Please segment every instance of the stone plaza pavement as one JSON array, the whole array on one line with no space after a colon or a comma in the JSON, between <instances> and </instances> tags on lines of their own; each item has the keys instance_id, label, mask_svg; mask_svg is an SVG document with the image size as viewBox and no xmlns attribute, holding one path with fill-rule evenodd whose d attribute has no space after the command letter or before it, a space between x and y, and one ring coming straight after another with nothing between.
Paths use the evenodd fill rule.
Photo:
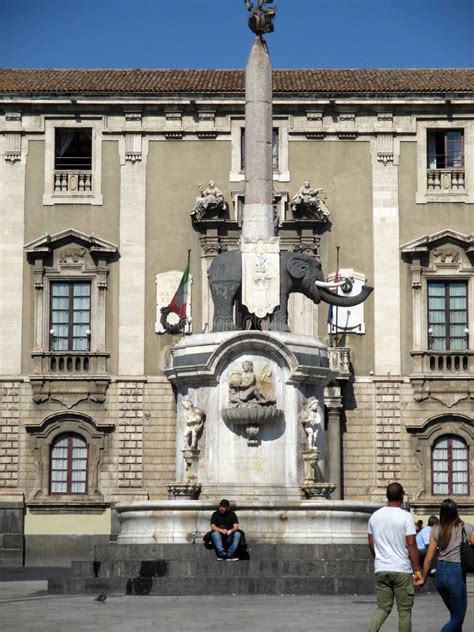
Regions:
<instances>
[{"instance_id":1,"label":"stone plaza pavement","mask_svg":"<svg viewBox=\"0 0 474 632\"><path fill-rule=\"evenodd\" d=\"M46 591L46 581L33 574L33 579L26 573L0 573L0 629L4 632L145 632L158 631L168 632L229 631L284 632L288 631L337 632L341 631L364 632L375 606L375 598L371 596L281 596L165 597L109 596L103 605L90 596L48 595ZM447 620L447 611L437 593L419 592L416 596L413 621L413 632L437 632ZM474 630L474 576L469 581L469 605L464 631ZM383 632L397 632L397 615L394 610L383 628Z\"/></svg>"}]
</instances>

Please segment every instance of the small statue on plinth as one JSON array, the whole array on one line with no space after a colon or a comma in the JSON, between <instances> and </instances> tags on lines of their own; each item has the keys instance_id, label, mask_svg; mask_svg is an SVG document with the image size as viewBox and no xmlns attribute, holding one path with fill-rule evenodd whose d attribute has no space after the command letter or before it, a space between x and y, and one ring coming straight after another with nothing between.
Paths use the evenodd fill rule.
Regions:
<instances>
[{"instance_id":1,"label":"small statue on plinth","mask_svg":"<svg viewBox=\"0 0 474 632\"><path fill-rule=\"evenodd\" d=\"M315 397L309 397L306 401L299 415L299 419L303 426L306 434L307 442L307 450L316 450L316 440L322 420L319 410L319 400Z\"/></svg>"},{"instance_id":2,"label":"small statue on plinth","mask_svg":"<svg viewBox=\"0 0 474 632\"><path fill-rule=\"evenodd\" d=\"M214 219L225 213L226 209L226 203L222 191L216 186L215 181L210 180L206 188L204 188L203 184L199 183L200 194L196 199L195 206L191 213L191 215L194 221L198 222L204 219Z\"/></svg>"},{"instance_id":3,"label":"small statue on plinth","mask_svg":"<svg viewBox=\"0 0 474 632\"><path fill-rule=\"evenodd\" d=\"M309 180L305 180L296 195L292 197L291 208L296 219L315 219L327 223L330 212L325 203L325 194L323 188L313 188Z\"/></svg>"},{"instance_id":4,"label":"small statue on plinth","mask_svg":"<svg viewBox=\"0 0 474 632\"><path fill-rule=\"evenodd\" d=\"M192 401L188 398L184 397L181 402L183 409L184 409L183 416L186 426L183 433L185 441L185 450L190 448L196 450L198 449L198 442L204 426L205 418L205 414L203 410L193 405Z\"/></svg>"}]
</instances>

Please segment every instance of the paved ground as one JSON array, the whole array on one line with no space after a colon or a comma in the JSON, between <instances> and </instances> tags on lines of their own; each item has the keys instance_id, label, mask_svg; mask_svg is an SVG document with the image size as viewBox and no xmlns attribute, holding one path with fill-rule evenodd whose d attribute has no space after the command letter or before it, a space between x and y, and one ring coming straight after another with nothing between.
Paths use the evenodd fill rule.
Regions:
<instances>
[{"instance_id":1,"label":"paved ground","mask_svg":"<svg viewBox=\"0 0 474 632\"><path fill-rule=\"evenodd\" d=\"M47 596L46 583L41 572L20 573L1 571L0 576L0 627L3 632L183 632L213 631L270 632L364 632L375 606L375 598L370 596L325 597L321 596L242 596L214 597L152 597L110 596L104 605L87 596ZM447 619L447 611L436 593L419 592L416 597L413 625L414 632L438 632ZM474 576L469 581L470 602L464 630L474 630ZM396 612L393 612L383 628L383 632L394 632L398 630Z\"/></svg>"}]
</instances>

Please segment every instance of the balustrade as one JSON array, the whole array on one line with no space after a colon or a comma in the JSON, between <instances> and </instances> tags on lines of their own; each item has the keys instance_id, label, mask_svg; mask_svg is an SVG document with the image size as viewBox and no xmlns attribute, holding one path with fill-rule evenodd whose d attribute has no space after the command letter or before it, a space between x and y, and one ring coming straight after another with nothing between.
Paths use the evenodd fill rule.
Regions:
<instances>
[{"instance_id":1,"label":"balustrade","mask_svg":"<svg viewBox=\"0 0 474 632\"><path fill-rule=\"evenodd\" d=\"M448 351L440 352L428 351L426 352L413 352L412 355L414 359L414 373L427 375L432 374L441 374L448 375L457 374L472 375L474 372L474 351Z\"/></svg>"},{"instance_id":2,"label":"balustrade","mask_svg":"<svg viewBox=\"0 0 474 632\"><path fill-rule=\"evenodd\" d=\"M54 193L73 194L92 193L92 172L88 171L61 171L54 171Z\"/></svg>"},{"instance_id":3,"label":"balustrade","mask_svg":"<svg viewBox=\"0 0 474 632\"><path fill-rule=\"evenodd\" d=\"M106 373L106 364L109 353L80 352L53 352L35 352L32 354L35 365L35 374L49 375L54 376L83 376L102 374Z\"/></svg>"},{"instance_id":4,"label":"balustrade","mask_svg":"<svg viewBox=\"0 0 474 632\"><path fill-rule=\"evenodd\" d=\"M465 173L464 169L454 168L450 168L446 169L431 169L427 171L427 191L464 191L465 187Z\"/></svg>"}]
</instances>

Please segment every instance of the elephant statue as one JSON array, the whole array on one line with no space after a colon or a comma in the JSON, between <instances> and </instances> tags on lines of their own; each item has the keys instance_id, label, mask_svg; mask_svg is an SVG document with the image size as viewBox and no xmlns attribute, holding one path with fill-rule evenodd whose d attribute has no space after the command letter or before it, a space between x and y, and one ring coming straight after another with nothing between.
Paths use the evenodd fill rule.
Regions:
<instances>
[{"instance_id":1,"label":"elephant statue","mask_svg":"<svg viewBox=\"0 0 474 632\"><path fill-rule=\"evenodd\" d=\"M270 329L276 331L289 331L288 324L288 300L289 294L296 292L302 293L318 305L321 300L334 306L349 307L359 304L367 299L374 288L365 285L361 288L361 292L355 296L342 296L330 291L329 286L334 287L335 283L326 283L319 259L313 256L288 251L280 252L280 305L271 316ZM222 253L215 258L210 267L208 273L214 309L213 331L230 331L236 329L233 317L233 305L242 281L242 260L240 251L230 251Z\"/></svg>"}]
</instances>

